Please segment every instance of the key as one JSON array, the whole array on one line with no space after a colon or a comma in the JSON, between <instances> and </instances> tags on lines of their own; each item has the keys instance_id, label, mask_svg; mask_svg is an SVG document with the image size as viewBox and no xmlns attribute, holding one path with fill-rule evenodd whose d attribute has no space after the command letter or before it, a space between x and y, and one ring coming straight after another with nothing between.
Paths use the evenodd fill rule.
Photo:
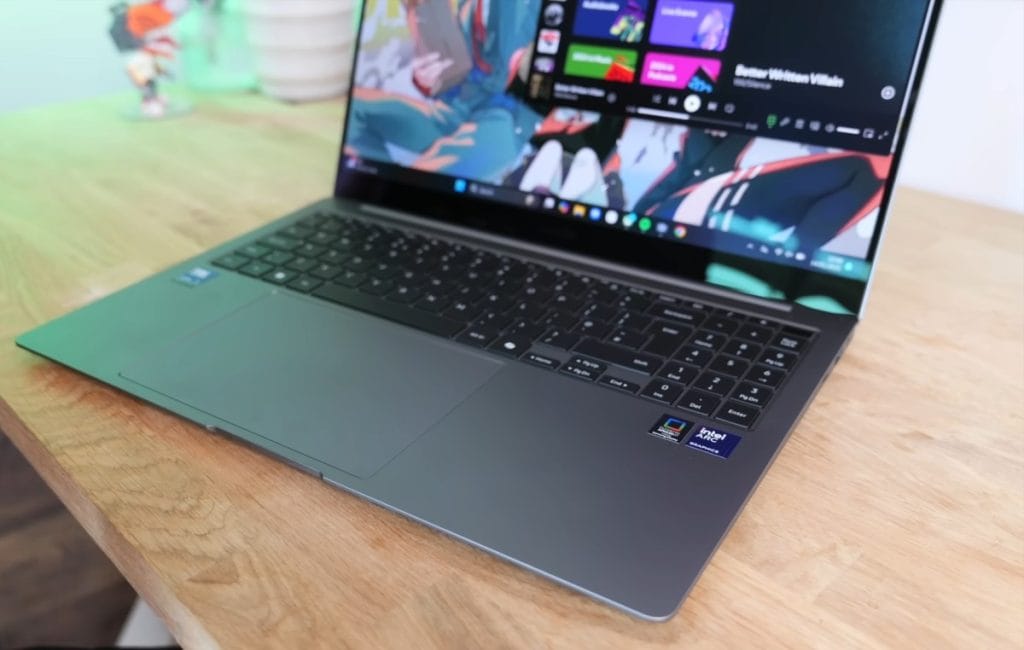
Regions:
<instances>
[{"instance_id":1,"label":"key","mask_svg":"<svg viewBox=\"0 0 1024 650\"><path fill-rule=\"evenodd\" d=\"M603 303L613 303L618 299L618 291L606 285L597 285L588 292L589 296L594 299Z\"/></svg>"},{"instance_id":2,"label":"key","mask_svg":"<svg viewBox=\"0 0 1024 650\"><path fill-rule=\"evenodd\" d=\"M422 310L434 313L438 313L444 310L448 305L448 301L440 295L432 293L428 293L423 295L419 301L415 303L415 307Z\"/></svg>"},{"instance_id":3,"label":"key","mask_svg":"<svg viewBox=\"0 0 1024 650\"><path fill-rule=\"evenodd\" d=\"M655 321L648 329L649 334L670 336L678 338L685 338L691 335L695 331L691 327L668 321Z\"/></svg>"},{"instance_id":4,"label":"key","mask_svg":"<svg viewBox=\"0 0 1024 650\"><path fill-rule=\"evenodd\" d=\"M661 360L657 357L616 346L593 339L586 338L576 346L575 351L616 365L647 374L654 374L662 364Z\"/></svg>"},{"instance_id":5,"label":"key","mask_svg":"<svg viewBox=\"0 0 1024 650\"><path fill-rule=\"evenodd\" d=\"M485 347L498 336L499 332L495 329L486 327L476 326L471 326L455 340L478 347Z\"/></svg>"},{"instance_id":6,"label":"key","mask_svg":"<svg viewBox=\"0 0 1024 650\"><path fill-rule=\"evenodd\" d=\"M236 270L249 263L249 259L240 255L234 254L230 254L213 261L212 264L216 266L230 270Z\"/></svg>"},{"instance_id":7,"label":"key","mask_svg":"<svg viewBox=\"0 0 1024 650\"><path fill-rule=\"evenodd\" d=\"M814 332L797 327L787 325L782 328L782 333L787 335L794 336L798 338L807 339L811 338L814 334Z\"/></svg>"},{"instance_id":8,"label":"key","mask_svg":"<svg viewBox=\"0 0 1024 650\"><path fill-rule=\"evenodd\" d=\"M518 358L521 355L529 348L532 341L528 338L516 335L501 335L488 348L497 353L514 358Z\"/></svg>"},{"instance_id":9,"label":"key","mask_svg":"<svg viewBox=\"0 0 1024 650\"><path fill-rule=\"evenodd\" d=\"M540 342L561 349L568 350L575 346L581 339L578 335L556 328L548 331L542 338Z\"/></svg>"},{"instance_id":10,"label":"key","mask_svg":"<svg viewBox=\"0 0 1024 650\"><path fill-rule=\"evenodd\" d=\"M291 281L288 285L288 287L304 293L308 293L314 290L322 284L320 280L307 276L303 276Z\"/></svg>"},{"instance_id":11,"label":"key","mask_svg":"<svg viewBox=\"0 0 1024 650\"><path fill-rule=\"evenodd\" d=\"M562 293L555 295L550 304L561 311L574 314L583 306L583 300L577 297L567 294Z\"/></svg>"},{"instance_id":12,"label":"key","mask_svg":"<svg viewBox=\"0 0 1024 650\"><path fill-rule=\"evenodd\" d=\"M249 258L255 259L259 259L271 252L271 248L257 244L249 244L238 250L237 253Z\"/></svg>"},{"instance_id":13,"label":"key","mask_svg":"<svg viewBox=\"0 0 1024 650\"><path fill-rule=\"evenodd\" d=\"M652 304L650 300L640 295L632 293L627 293L619 298L615 305L622 309L632 310L642 312L650 308Z\"/></svg>"},{"instance_id":14,"label":"key","mask_svg":"<svg viewBox=\"0 0 1024 650\"><path fill-rule=\"evenodd\" d=\"M741 377L746 373L750 366L748 362L726 356L720 355L710 364L710 369L728 376L737 377Z\"/></svg>"},{"instance_id":15,"label":"key","mask_svg":"<svg viewBox=\"0 0 1024 650\"><path fill-rule=\"evenodd\" d=\"M325 246L334 242L337 238L331 233L322 231L318 231L308 238L312 244L320 246Z\"/></svg>"},{"instance_id":16,"label":"key","mask_svg":"<svg viewBox=\"0 0 1024 650\"><path fill-rule=\"evenodd\" d=\"M545 329L541 326L535 324L529 321L521 319L517 321L508 329L509 333L513 333L531 340L535 340L545 333Z\"/></svg>"},{"instance_id":17,"label":"key","mask_svg":"<svg viewBox=\"0 0 1024 650\"><path fill-rule=\"evenodd\" d=\"M487 310L482 312L475 322L477 324L495 328L499 331L506 329L508 325L512 323L513 319L507 315L499 312Z\"/></svg>"},{"instance_id":18,"label":"key","mask_svg":"<svg viewBox=\"0 0 1024 650\"><path fill-rule=\"evenodd\" d=\"M774 392L769 388L748 382L742 382L733 394L733 399L762 408L768 404Z\"/></svg>"},{"instance_id":19,"label":"key","mask_svg":"<svg viewBox=\"0 0 1024 650\"><path fill-rule=\"evenodd\" d=\"M777 329L780 323L759 317L751 316L749 319L750 324L757 327L764 328L771 330Z\"/></svg>"},{"instance_id":20,"label":"key","mask_svg":"<svg viewBox=\"0 0 1024 650\"><path fill-rule=\"evenodd\" d=\"M580 379L593 382L598 378L599 374L590 369L579 366L573 363L569 363L561 368L560 372L567 374Z\"/></svg>"},{"instance_id":21,"label":"key","mask_svg":"<svg viewBox=\"0 0 1024 650\"><path fill-rule=\"evenodd\" d=\"M324 253L327 249L323 246L309 243L306 243L294 249L295 254L306 257L314 258Z\"/></svg>"},{"instance_id":22,"label":"key","mask_svg":"<svg viewBox=\"0 0 1024 650\"><path fill-rule=\"evenodd\" d=\"M278 285L285 285L298 277L298 273L296 272L284 269L277 269L263 276L265 280Z\"/></svg>"},{"instance_id":23,"label":"key","mask_svg":"<svg viewBox=\"0 0 1024 650\"><path fill-rule=\"evenodd\" d=\"M556 309L549 312L541 322L545 325L569 330L574 327L579 319L573 314L560 309Z\"/></svg>"},{"instance_id":24,"label":"key","mask_svg":"<svg viewBox=\"0 0 1024 650\"><path fill-rule=\"evenodd\" d=\"M682 393L684 387L669 381L661 379L655 379L642 391L641 395L643 396L665 404L672 404Z\"/></svg>"},{"instance_id":25,"label":"key","mask_svg":"<svg viewBox=\"0 0 1024 650\"><path fill-rule=\"evenodd\" d=\"M717 397L702 392L698 390L691 390L681 399L677 405L681 408L695 412L706 416L710 416L718 406L720 401Z\"/></svg>"},{"instance_id":26,"label":"key","mask_svg":"<svg viewBox=\"0 0 1024 650\"><path fill-rule=\"evenodd\" d=\"M642 388L638 384L609 375L605 375L597 382L603 385L625 392L633 394L637 393Z\"/></svg>"},{"instance_id":27,"label":"key","mask_svg":"<svg viewBox=\"0 0 1024 650\"><path fill-rule=\"evenodd\" d=\"M635 350L640 348L646 343L648 336L637 333L637 332L625 329L621 329L612 333L608 338L608 342L630 348Z\"/></svg>"},{"instance_id":28,"label":"key","mask_svg":"<svg viewBox=\"0 0 1024 650\"><path fill-rule=\"evenodd\" d=\"M785 374L783 371L776 369L763 366L755 366L747 376L747 380L773 388L778 386L781 382Z\"/></svg>"},{"instance_id":29,"label":"key","mask_svg":"<svg viewBox=\"0 0 1024 650\"><path fill-rule=\"evenodd\" d=\"M340 284L347 287L354 288L363 283L367 279L365 274L347 270L336 276L332 279L336 284Z\"/></svg>"},{"instance_id":30,"label":"key","mask_svg":"<svg viewBox=\"0 0 1024 650\"><path fill-rule=\"evenodd\" d=\"M762 347L750 342L738 339L734 339L725 346L722 351L725 354L740 358L745 360L752 361L756 356L760 354Z\"/></svg>"},{"instance_id":31,"label":"key","mask_svg":"<svg viewBox=\"0 0 1024 650\"><path fill-rule=\"evenodd\" d=\"M698 380L693 387L709 393L723 396L728 394L736 384L734 380L719 374L709 372L705 372Z\"/></svg>"},{"instance_id":32,"label":"key","mask_svg":"<svg viewBox=\"0 0 1024 650\"><path fill-rule=\"evenodd\" d=\"M584 368L599 375L605 372L608 367L606 364L580 356L576 356L572 358L570 363L579 367Z\"/></svg>"},{"instance_id":33,"label":"key","mask_svg":"<svg viewBox=\"0 0 1024 650\"><path fill-rule=\"evenodd\" d=\"M671 357L673 353L677 350L682 343L685 337L677 337L663 334L659 334L654 336L644 349L644 351L664 357Z\"/></svg>"},{"instance_id":34,"label":"key","mask_svg":"<svg viewBox=\"0 0 1024 650\"><path fill-rule=\"evenodd\" d=\"M677 353L675 358L685 363L699 367L704 367L710 362L713 356L713 352L705 349L696 347L692 346L685 346Z\"/></svg>"},{"instance_id":35,"label":"key","mask_svg":"<svg viewBox=\"0 0 1024 650\"><path fill-rule=\"evenodd\" d=\"M308 258L299 257L294 259L286 265L286 268L300 272L305 273L316 267L317 263L316 261Z\"/></svg>"},{"instance_id":36,"label":"key","mask_svg":"<svg viewBox=\"0 0 1024 650\"><path fill-rule=\"evenodd\" d=\"M669 363L659 372L659 376L664 377L673 381L684 385L688 385L694 381L700 373L699 369L684 364L674 363Z\"/></svg>"},{"instance_id":37,"label":"key","mask_svg":"<svg viewBox=\"0 0 1024 650\"><path fill-rule=\"evenodd\" d=\"M691 345L713 351L717 351L727 342L727 336L719 333L701 330L696 333L690 342Z\"/></svg>"},{"instance_id":38,"label":"key","mask_svg":"<svg viewBox=\"0 0 1024 650\"><path fill-rule=\"evenodd\" d=\"M787 371L793 368L798 358L796 354L777 350L767 350L760 359L760 363L776 368Z\"/></svg>"},{"instance_id":39,"label":"key","mask_svg":"<svg viewBox=\"0 0 1024 650\"><path fill-rule=\"evenodd\" d=\"M242 273L254 277L260 277L273 270L274 267L265 263L257 261L253 261L238 270Z\"/></svg>"},{"instance_id":40,"label":"key","mask_svg":"<svg viewBox=\"0 0 1024 650\"><path fill-rule=\"evenodd\" d=\"M746 428L750 427L760 414L759 409L748 404L743 404L736 402L728 401L717 413L716 418L723 421Z\"/></svg>"},{"instance_id":41,"label":"key","mask_svg":"<svg viewBox=\"0 0 1024 650\"><path fill-rule=\"evenodd\" d=\"M356 255L352 257L344 264L347 269L358 272L363 272L368 270L372 266L373 262L365 257L360 255Z\"/></svg>"},{"instance_id":42,"label":"key","mask_svg":"<svg viewBox=\"0 0 1024 650\"><path fill-rule=\"evenodd\" d=\"M410 304L416 301L421 297L422 293L418 288L403 285L399 285L385 297L389 300L401 304ZM467 323L472 319L463 320L456 318L452 318L452 314L446 313L445 316L457 321Z\"/></svg>"},{"instance_id":43,"label":"key","mask_svg":"<svg viewBox=\"0 0 1024 650\"><path fill-rule=\"evenodd\" d=\"M284 266L294 258L292 254L282 251L275 251L261 260L275 266Z\"/></svg>"},{"instance_id":44,"label":"key","mask_svg":"<svg viewBox=\"0 0 1024 650\"><path fill-rule=\"evenodd\" d=\"M699 325L705 319L705 315L699 312L687 309L678 305L664 303L659 301L649 310L649 314L657 318L661 318L679 322L695 327Z\"/></svg>"},{"instance_id":45,"label":"key","mask_svg":"<svg viewBox=\"0 0 1024 650\"><path fill-rule=\"evenodd\" d=\"M756 325L743 325L738 331L735 336L756 343L762 344L767 344L772 334L772 330L767 328Z\"/></svg>"},{"instance_id":46,"label":"key","mask_svg":"<svg viewBox=\"0 0 1024 650\"><path fill-rule=\"evenodd\" d=\"M360 290L368 294L376 296L382 296L391 292L394 288L394 283L389 280L383 280L375 277L369 279L359 287Z\"/></svg>"},{"instance_id":47,"label":"key","mask_svg":"<svg viewBox=\"0 0 1024 650\"><path fill-rule=\"evenodd\" d=\"M557 370L560 366L560 362L545 355L533 352L528 352L521 358L524 360L534 365L553 370Z\"/></svg>"},{"instance_id":48,"label":"key","mask_svg":"<svg viewBox=\"0 0 1024 650\"><path fill-rule=\"evenodd\" d=\"M456 300L444 314L446 317L466 323L471 322L479 316L482 310L476 307L470 302L462 300Z\"/></svg>"},{"instance_id":49,"label":"key","mask_svg":"<svg viewBox=\"0 0 1024 650\"><path fill-rule=\"evenodd\" d=\"M791 352L798 353L802 351L808 341L805 339L790 335L791 334L781 333L772 341L772 346Z\"/></svg>"},{"instance_id":50,"label":"key","mask_svg":"<svg viewBox=\"0 0 1024 650\"><path fill-rule=\"evenodd\" d=\"M589 319L584 319L573 331L582 336L589 336L600 339L607 335L611 329L610 325L601 321L597 321Z\"/></svg>"},{"instance_id":51,"label":"key","mask_svg":"<svg viewBox=\"0 0 1024 650\"><path fill-rule=\"evenodd\" d=\"M369 269L370 275L383 280L387 279L391 279L399 273L400 269L396 266L387 262L378 262Z\"/></svg>"},{"instance_id":52,"label":"key","mask_svg":"<svg viewBox=\"0 0 1024 650\"><path fill-rule=\"evenodd\" d=\"M582 313L582 317L590 320L599 321L609 321L615 318L617 314L616 309L605 304L601 303L592 303L585 307Z\"/></svg>"},{"instance_id":53,"label":"key","mask_svg":"<svg viewBox=\"0 0 1024 650\"><path fill-rule=\"evenodd\" d=\"M296 224L283 229L279 233L279 234L299 240L304 240L315 232L310 228Z\"/></svg>"},{"instance_id":54,"label":"key","mask_svg":"<svg viewBox=\"0 0 1024 650\"><path fill-rule=\"evenodd\" d=\"M539 304L529 301L521 301L513 305L509 312L512 316L534 320L544 313L544 308Z\"/></svg>"},{"instance_id":55,"label":"key","mask_svg":"<svg viewBox=\"0 0 1024 650\"><path fill-rule=\"evenodd\" d=\"M312 275L323 280L330 280L341 273L341 268L337 266L325 263L323 263L316 266L311 272Z\"/></svg>"},{"instance_id":56,"label":"key","mask_svg":"<svg viewBox=\"0 0 1024 650\"><path fill-rule=\"evenodd\" d=\"M705 329L729 335L733 334L740 327L740 323L728 317L716 314L703 323L702 327Z\"/></svg>"},{"instance_id":57,"label":"key","mask_svg":"<svg viewBox=\"0 0 1024 650\"><path fill-rule=\"evenodd\" d=\"M652 317L633 311L625 311L613 322L613 326L618 329L626 329L640 332L644 331L650 326L653 321Z\"/></svg>"},{"instance_id":58,"label":"key","mask_svg":"<svg viewBox=\"0 0 1024 650\"><path fill-rule=\"evenodd\" d=\"M352 256L346 253L333 249L331 249L326 251L319 256L319 262L328 263L336 265L340 265L347 261Z\"/></svg>"},{"instance_id":59,"label":"key","mask_svg":"<svg viewBox=\"0 0 1024 650\"><path fill-rule=\"evenodd\" d=\"M289 251L296 248L300 245L300 242L292 238L279 235L272 235L261 240L260 239L260 244L279 250Z\"/></svg>"}]
</instances>

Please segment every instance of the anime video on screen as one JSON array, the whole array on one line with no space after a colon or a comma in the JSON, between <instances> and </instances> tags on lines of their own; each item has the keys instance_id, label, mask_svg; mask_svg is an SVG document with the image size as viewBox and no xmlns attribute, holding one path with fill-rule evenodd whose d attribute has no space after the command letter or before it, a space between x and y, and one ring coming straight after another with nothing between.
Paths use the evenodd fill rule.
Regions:
<instances>
[{"instance_id":1,"label":"anime video on screen","mask_svg":"<svg viewBox=\"0 0 1024 650\"><path fill-rule=\"evenodd\" d=\"M827 311L851 311L858 296L816 295L812 287L792 287L759 270L767 266L795 267L860 283L867 281L905 93L928 7L928 0L910 0L895 7L881 0L835 3L783 0L369 0L363 17L344 147L346 168L424 187L528 207L551 215L684 243L758 263L710 264L706 280L763 297L796 300ZM877 25L878 15L891 16L888 26Z\"/></svg>"}]
</instances>

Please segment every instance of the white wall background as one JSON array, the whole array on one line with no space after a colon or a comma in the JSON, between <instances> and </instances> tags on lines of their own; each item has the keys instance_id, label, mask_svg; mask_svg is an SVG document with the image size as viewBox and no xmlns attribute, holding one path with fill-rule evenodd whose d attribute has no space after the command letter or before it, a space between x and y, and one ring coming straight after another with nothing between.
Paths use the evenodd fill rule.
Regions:
<instances>
[{"instance_id":1,"label":"white wall background","mask_svg":"<svg viewBox=\"0 0 1024 650\"><path fill-rule=\"evenodd\" d=\"M1024 213L1024 0L946 0L900 173L900 183L947 194Z\"/></svg>"},{"instance_id":2,"label":"white wall background","mask_svg":"<svg viewBox=\"0 0 1024 650\"><path fill-rule=\"evenodd\" d=\"M110 15L108 8L116 0L0 0L0 113L50 103L67 101L130 89L117 52L109 37Z\"/></svg>"},{"instance_id":3,"label":"white wall background","mask_svg":"<svg viewBox=\"0 0 1024 650\"><path fill-rule=\"evenodd\" d=\"M1024 0L947 0L899 180L904 184L1001 207L1024 213ZM98 95L129 88L108 35L110 0L0 0L0 112Z\"/></svg>"}]
</instances>

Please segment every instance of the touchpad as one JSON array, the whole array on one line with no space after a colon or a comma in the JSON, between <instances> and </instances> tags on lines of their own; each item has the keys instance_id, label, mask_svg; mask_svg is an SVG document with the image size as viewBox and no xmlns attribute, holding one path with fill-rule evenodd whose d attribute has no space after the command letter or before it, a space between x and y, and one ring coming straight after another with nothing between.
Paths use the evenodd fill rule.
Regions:
<instances>
[{"instance_id":1,"label":"touchpad","mask_svg":"<svg viewBox=\"0 0 1024 650\"><path fill-rule=\"evenodd\" d=\"M501 362L470 350L459 349L434 338L379 319L286 294L271 294L143 359L121 372L123 377L340 470L365 479L373 474L489 379L503 366Z\"/></svg>"}]
</instances>

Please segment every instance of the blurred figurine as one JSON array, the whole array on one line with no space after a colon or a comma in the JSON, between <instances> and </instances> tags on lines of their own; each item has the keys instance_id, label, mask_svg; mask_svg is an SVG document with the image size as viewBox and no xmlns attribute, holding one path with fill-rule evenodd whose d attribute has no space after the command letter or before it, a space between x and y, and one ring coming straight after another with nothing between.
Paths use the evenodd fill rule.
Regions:
<instances>
[{"instance_id":1,"label":"blurred figurine","mask_svg":"<svg viewBox=\"0 0 1024 650\"><path fill-rule=\"evenodd\" d=\"M170 26L189 8L189 0L148 0L135 4L121 2L111 6L113 20L110 33L114 43L123 57L128 75L142 95L140 110L143 118L154 119L169 116L169 101L159 92L158 81L161 77L170 77L170 72L167 64L173 59L180 46L170 33Z\"/></svg>"}]
</instances>

